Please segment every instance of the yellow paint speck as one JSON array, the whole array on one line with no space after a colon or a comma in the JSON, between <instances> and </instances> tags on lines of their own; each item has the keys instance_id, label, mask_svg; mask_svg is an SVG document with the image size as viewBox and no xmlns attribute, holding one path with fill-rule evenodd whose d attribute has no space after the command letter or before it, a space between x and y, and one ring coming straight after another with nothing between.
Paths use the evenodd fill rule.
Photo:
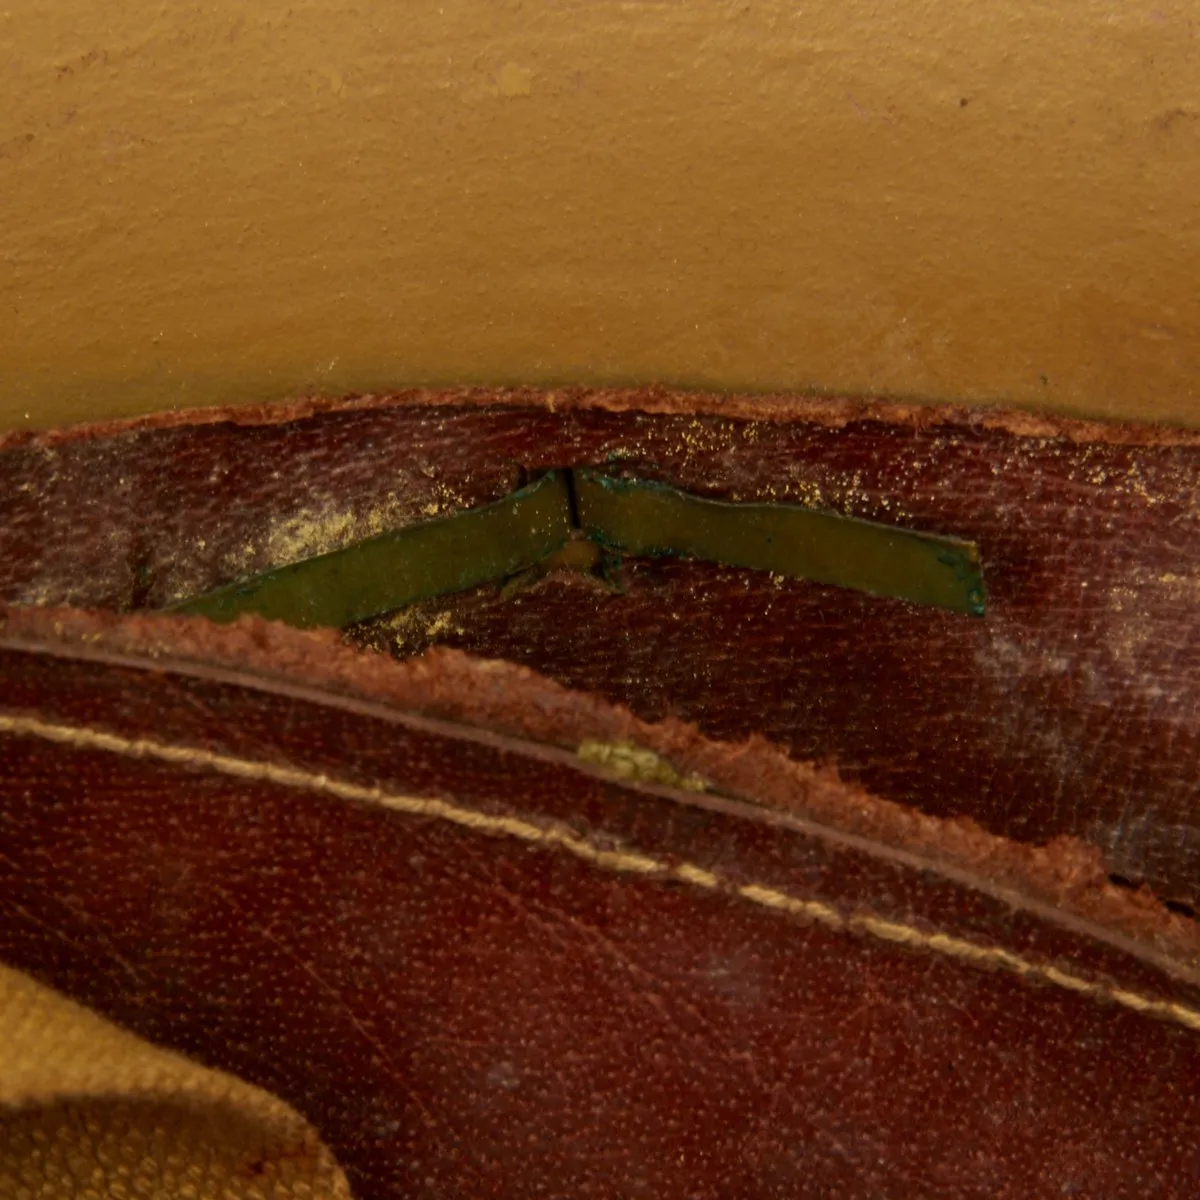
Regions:
<instances>
[{"instance_id":1,"label":"yellow paint speck","mask_svg":"<svg viewBox=\"0 0 1200 1200\"><path fill-rule=\"evenodd\" d=\"M692 791L706 791L707 785L704 780L693 774L683 776L667 761L652 751L628 741L604 742L589 739L578 745L577 754L580 759L603 768L622 778Z\"/></svg>"},{"instance_id":2,"label":"yellow paint speck","mask_svg":"<svg viewBox=\"0 0 1200 1200\"><path fill-rule=\"evenodd\" d=\"M444 611L437 614L425 624L425 635L431 639L448 632L460 634L465 632L463 627L453 623L451 611Z\"/></svg>"}]
</instances>

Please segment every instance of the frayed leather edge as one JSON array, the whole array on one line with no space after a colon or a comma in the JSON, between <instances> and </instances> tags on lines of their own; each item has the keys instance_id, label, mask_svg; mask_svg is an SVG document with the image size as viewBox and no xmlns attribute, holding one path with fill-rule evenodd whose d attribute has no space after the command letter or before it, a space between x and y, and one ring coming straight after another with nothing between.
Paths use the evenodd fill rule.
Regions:
<instances>
[{"instance_id":1,"label":"frayed leather edge","mask_svg":"<svg viewBox=\"0 0 1200 1200\"><path fill-rule=\"evenodd\" d=\"M1150 890L1114 886L1100 849L1071 836L1034 846L992 834L969 818L942 819L876 796L840 778L835 766L796 761L760 736L737 745L709 740L693 725L674 720L651 724L596 696L570 690L528 668L503 661L476 659L456 650L435 649L408 661L362 652L333 631L301 631L247 616L230 625L216 625L202 619L56 609L0 607L0 645L88 657L128 656L152 667L204 673L217 667L265 685L297 684L576 753L584 742L627 743L659 755L680 777L690 777L733 799L792 816L941 864L947 870L976 878L996 892L1011 892L1144 945L1162 967L1165 960L1190 977L1200 968L1200 929L1195 921L1169 910Z\"/></svg>"},{"instance_id":2,"label":"frayed leather edge","mask_svg":"<svg viewBox=\"0 0 1200 1200\"><path fill-rule=\"evenodd\" d=\"M574 386L554 387L467 386L438 388L416 387L387 392L333 396L308 395L262 404L229 405L169 411L47 430L16 430L0 433L0 450L31 446L56 446L78 441L224 423L243 426L275 425L304 420L319 414L421 407L520 408L562 413L591 410L730 419L745 422L779 423L800 422L836 429L861 421L918 429L945 427L975 432L990 431L1021 439L1060 440L1080 444L1112 444L1136 446L1200 446L1200 432L1171 426L1067 417L990 405L915 402L881 397L793 393L730 393L651 386L620 388Z\"/></svg>"}]
</instances>

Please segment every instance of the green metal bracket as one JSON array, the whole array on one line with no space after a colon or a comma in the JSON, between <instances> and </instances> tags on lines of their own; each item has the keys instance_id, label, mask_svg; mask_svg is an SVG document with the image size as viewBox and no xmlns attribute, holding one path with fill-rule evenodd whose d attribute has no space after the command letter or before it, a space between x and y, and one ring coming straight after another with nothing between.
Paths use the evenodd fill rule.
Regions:
<instances>
[{"instance_id":1,"label":"green metal bracket","mask_svg":"<svg viewBox=\"0 0 1200 1200\"><path fill-rule=\"evenodd\" d=\"M971 543L786 504L732 503L699 497L662 484L609 476L587 469L574 471L575 494L580 523L588 536L611 550L634 556L676 556L759 570L979 616L984 615L986 602L978 549Z\"/></svg>"},{"instance_id":2,"label":"green metal bracket","mask_svg":"<svg viewBox=\"0 0 1200 1200\"><path fill-rule=\"evenodd\" d=\"M977 546L959 539L912 531L792 505L754 503L738 504L699 497L656 482L615 477L583 467L573 471L553 471L498 502L376 536L343 549L275 569L171 606L169 610L227 622L246 612L304 627L344 626L427 599L507 578L534 566L561 550L574 533L614 553L637 556L679 556L819 582L978 616L985 615L986 598Z\"/></svg>"},{"instance_id":3,"label":"green metal bracket","mask_svg":"<svg viewBox=\"0 0 1200 1200\"><path fill-rule=\"evenodd\" d=\"M435 596L464 590L523 571L562 548L572 531L570 494L564 472L551 472L534 483L497 502L441 519L419 523L234 583L173 606L170 611L229 621L246 612L300 627L342 627Z\"/></svg>"}]
</instances>

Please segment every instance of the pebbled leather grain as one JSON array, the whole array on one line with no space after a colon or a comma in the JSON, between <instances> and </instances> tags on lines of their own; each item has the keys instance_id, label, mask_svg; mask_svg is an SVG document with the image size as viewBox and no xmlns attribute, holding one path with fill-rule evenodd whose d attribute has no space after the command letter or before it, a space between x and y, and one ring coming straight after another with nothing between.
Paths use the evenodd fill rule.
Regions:
<instances>
[{"instance_id":1,"label":"pebbled leather grain","mask_svg":"<svg viewBox=\"0 0 1200 1200\"><path fill-rule=\"evenodd\" d=\"M547 692L506 674L504 717L489 706L486 663L455 679L456 720L397 703L403 666L373 659L370 685L334 686L317 642L153 620L135 628L47 612L12 616L0 652L0 956L138 1033L274 1091L314 1123L362 1197L888 1197L1193 1196L1200 1181L1200 991L1192 965L1152 945L968 871L741 797L680 791L617 777L519 729L547 730ZM550 721L605 723L603 704L559 692ZM436 660L420 677L431 707L439 707Z\"/></svg>"}]
</instances>

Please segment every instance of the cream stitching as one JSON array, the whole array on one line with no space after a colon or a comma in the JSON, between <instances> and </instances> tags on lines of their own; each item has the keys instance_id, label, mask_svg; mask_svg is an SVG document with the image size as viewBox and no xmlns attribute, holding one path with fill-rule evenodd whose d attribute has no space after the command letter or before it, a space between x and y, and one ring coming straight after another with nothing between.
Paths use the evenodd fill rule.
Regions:
<instances>
[{"instance_id":1,"label":"cream stitching","mask_svg":"<svg viewBox=\"0 0 1200 1200\"><path fill-rule=\"evenodd\" d=\"M95 749L120 755L209 769L228 776L326 794L350 801L371 803L412 815L446 821L477 832L506 835L531 843L556 847L605 870L680 881L707 890L725 889L751 903L797 916L833 929L858 933L875 939L951 957L981 969L997 968L1101 1001L1111 1001L1137 1012L1171 1020L1189 1029L1200 1032L1200 1011L1174 1002L1158 1000L1078 976L1053 965L1038 964L1000 947L985 946L942 932L930 933L916 927L860 912L847 916L822 901L801 899L763 884L739 885L697 865L685 862L675 864L641 854L602 848L582 837L515 817L492 815L438 799L399 795L300 770L144 739L129 739L90 728L48 723L32 718L0 715L0 733L35 737L81 749Z\"/></svg>"}]
</instances>

